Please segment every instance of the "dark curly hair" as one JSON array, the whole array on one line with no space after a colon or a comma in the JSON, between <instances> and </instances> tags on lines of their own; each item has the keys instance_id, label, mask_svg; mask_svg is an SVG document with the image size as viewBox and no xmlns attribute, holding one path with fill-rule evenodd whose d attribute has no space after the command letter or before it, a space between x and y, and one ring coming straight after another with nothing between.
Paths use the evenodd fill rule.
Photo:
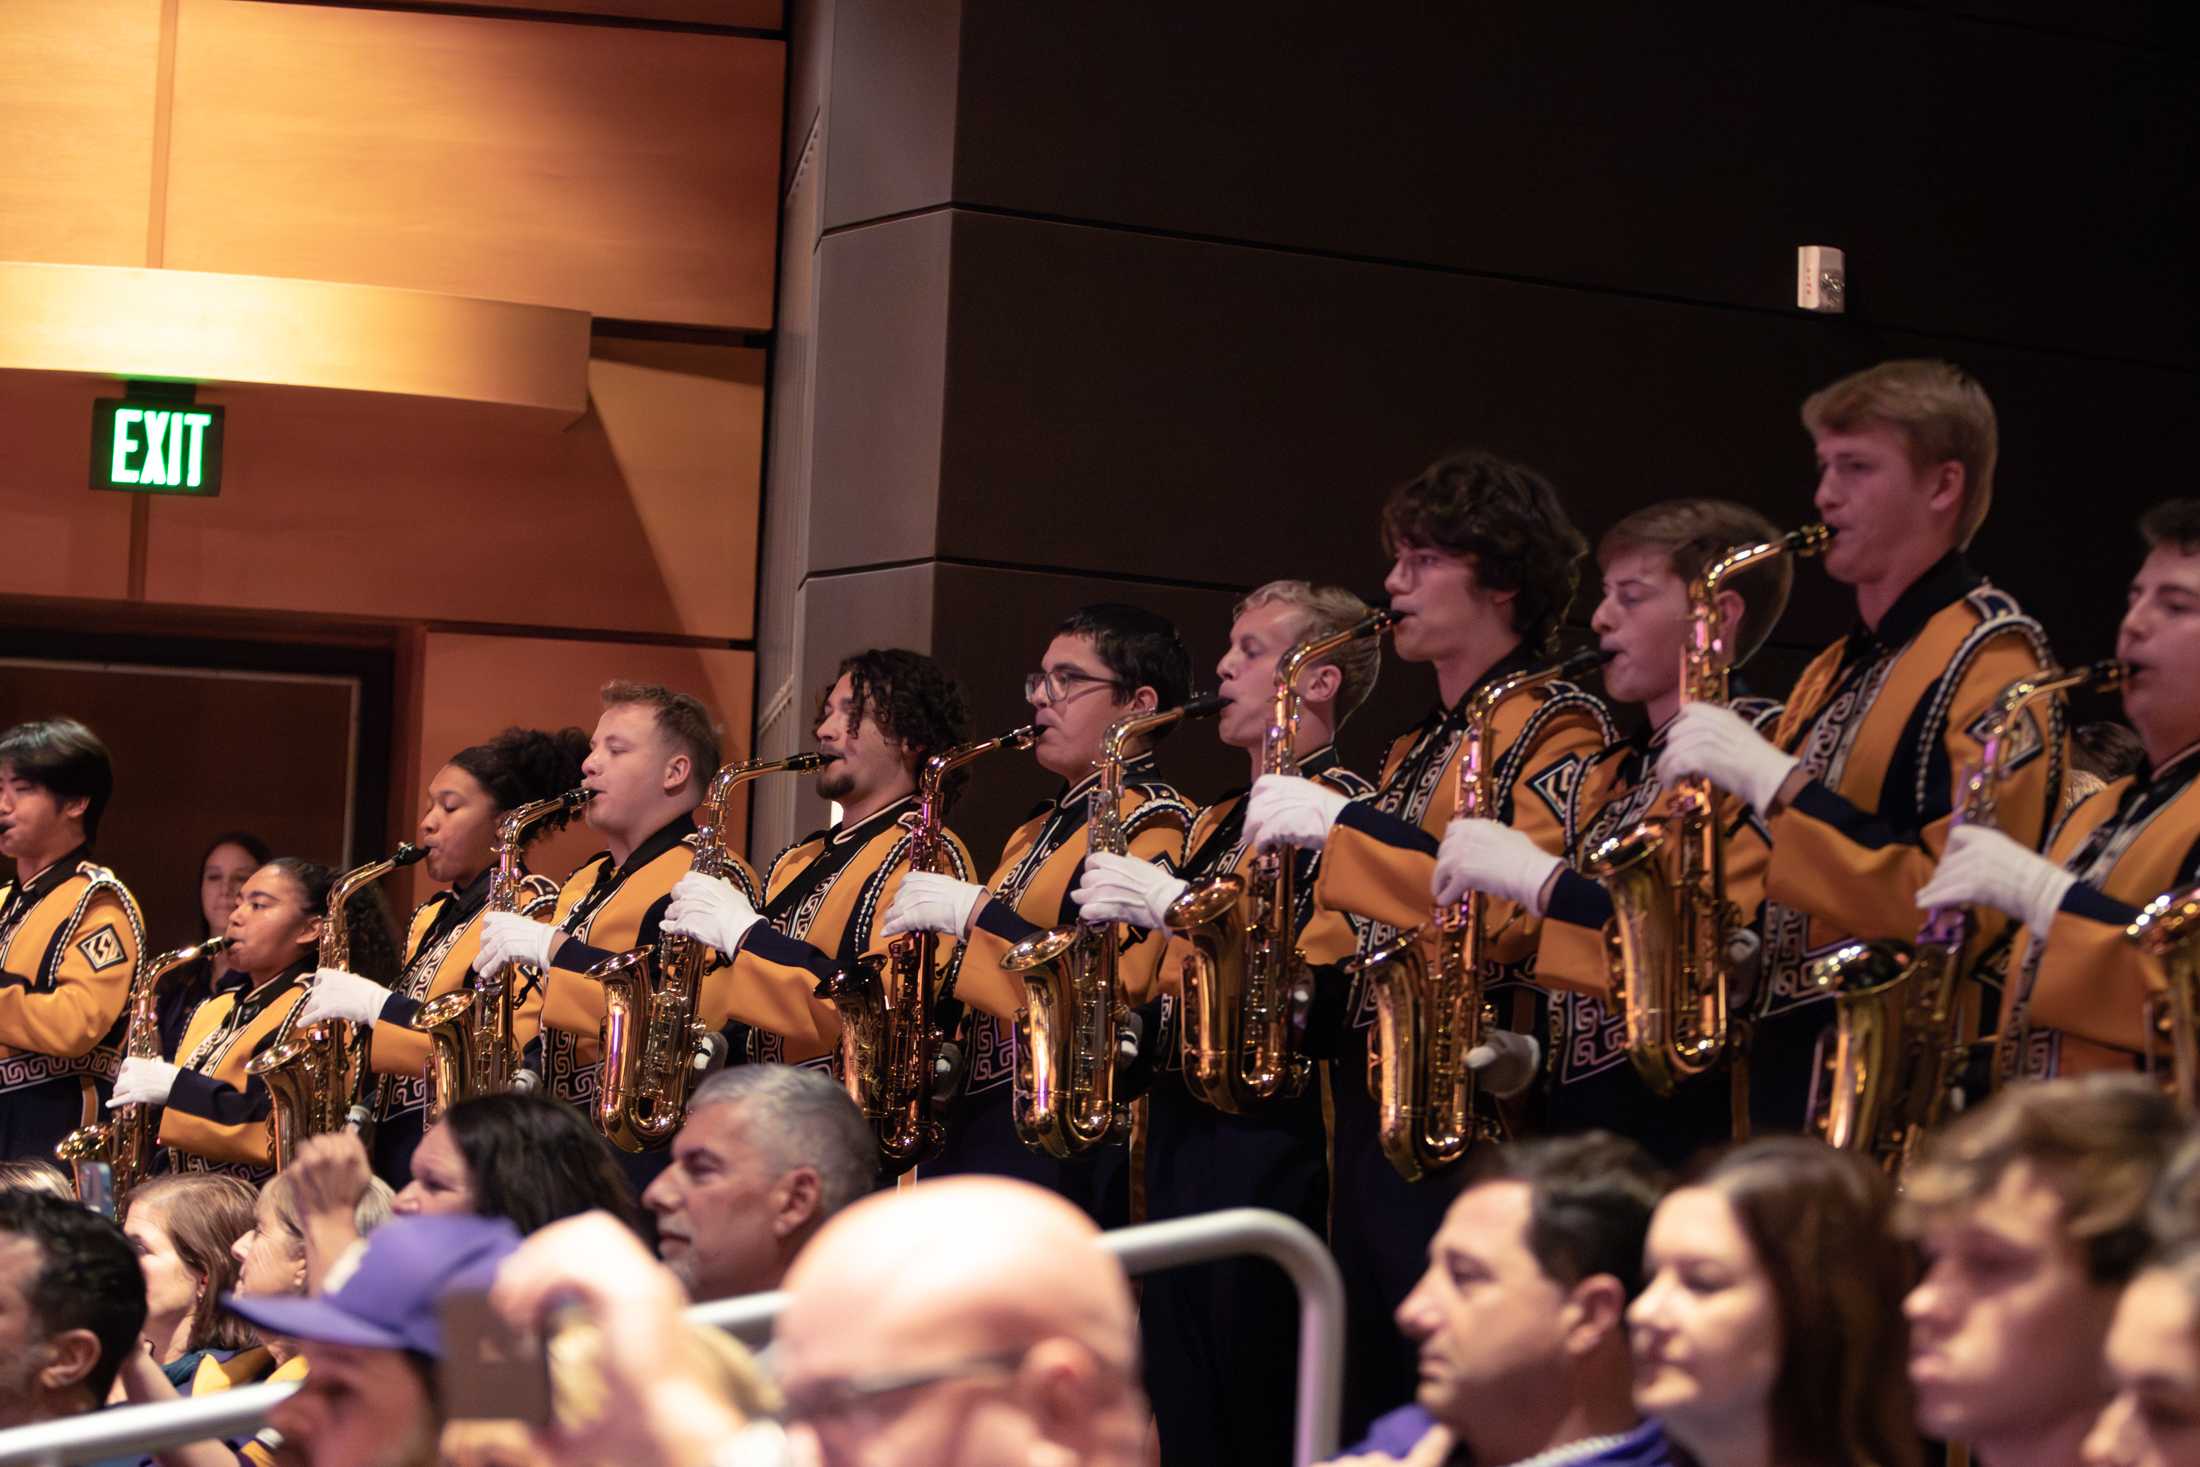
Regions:
<instances>
[{"instance_id":1,"label":"dark curly hair","mask_svg":"<svg viewBox=\"0 0 2200 1467\"><path fill-rule=\"evenodd\" d=\"M386 986L394 982L402 965L402 956L396 941L391 913L376 884L356 892L345 906L351 950L350 970ZM301 888L310 915L326 916L332 888L339 873L319 863L302 858L286 856L269 861L266 866L279 869Z\"/></svg>"},{"instance_id":2,"label":"dark curly hair","mask_svg":"<svg viewBox=\"0 0 2200 1467\"><path fill-rule=\"evenodd\" d=\"M105 1401L123 1359L133 1350L147 1314L145 1283L134 1247L117 1223L72 1202L29 1190L0 1191L0 1237L26 1241L39 1251L37 1271L22 1283L22 1295L37 1323L36 1340L79 1329L91 1332L100 1346L100 1358L80 1384L91 1408Z\"/></svg>"},{"instance_id":3,"label":"dark curly hair","mask_svg":"<svg viewBox=\"0 0 2200 1467\"><path fill-rule=\"evenodd\" d=\"M452 755L449 763L465 771L488 793L498 811L509 811L532 802L548 799L582 784L582 765L589 753L589 734L571 726L554 732L510 726L488 742L469 746ZM570 814L545 820L536 830L544 834L563 827Z\"/></svg>"},{"instance_id":4,"label":"dark curly hair","mask_svg":"<svg viewBox=\"0 0 2200 1467\"><path fill-rule=\"evenodd\" d=\"M1477 582L1487 590L1513 592L1513 625L1530 651L1547 651L1574 594L1588 545L1567 516L1552 485L1535 471L1478 449L1448 455L1390 493L1381 515L1382 546L1388 555L1408 547L1425 547L1471 558Z\"/></svg>"},{"instance_id":5,"label":"dark curly hair","mask_svg":"<svg viewBox=\"0 0 2200 1467\"><path fill-rule=\"evenodd\" d=\"M849 721L849 734L857 734L868 717L887 737L905 744L913 772L930 756L968 741L970 722L968 704L960 684L932 658L904 648L868 649L844 658L819 699L816 723L824 721L833 688L843 676L849 680L853 708ZM949 802L965 781L963 770L949 776L945 791Z\"/></svg>"},{"instance_id":6,"label":"dark curly hair","mask_svg":"<svg viewBox=\"0 0 2200 1467\"><path fill-rule=\"evenodd\" d=\"M1118 706L1125 704L1142 685L1155 688L1157 712L1182 705L1190 696L1191 666L1189 653L1174 624L1165 617L1144 608L1121 603L1099 603L1079 608L1055 628L1054 636L1084 637L1092 642L1099 658L1118 681L1112 701ZM1153 735L1155 743L1168 736L1176 725L1165 725Z\"/></svg>"},{"instance_id":7,"label":"dark curly hair","mask_svg":"<svg viewBox=\"0 0 2200 1467\"><path fill-rule=\"evenodd\" d=\"M2151 507L2139 521L2139 532L2149 551L2170 545L2183 555L2200 551L2200 499L2171 499Z\"/></svg>"}]
</instances>

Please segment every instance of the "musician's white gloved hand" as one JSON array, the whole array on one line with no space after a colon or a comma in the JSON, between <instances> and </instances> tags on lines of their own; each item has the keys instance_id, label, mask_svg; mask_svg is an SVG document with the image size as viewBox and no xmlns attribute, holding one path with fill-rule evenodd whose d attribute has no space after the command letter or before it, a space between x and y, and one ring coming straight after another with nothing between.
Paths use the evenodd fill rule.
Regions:
<instances>
[{"instance_id":1,"label":"musician's white gloved hand","mask_svg":"<svg viewBox=\"0 0 2200 1467\"><path fill-rule=\"evenodd\" d=\"M1663 750L1657 762L1657 777L1668 788L1686 776L1702 776L1720 789L1740 797L1761 814L1769 811L1786 779L1800 761L1761 736L1746 718L1717 703L1692 702L1684 704L1667 729Z\"/></svg>"},{"instance_id":2,"label":"musician's white gloved hand","mask_svg":"<svg viewBox=\"0 0 2200 1467\"><path fill-rule=\"evenodd\" d=\"M1463 901L1469 892L1478 891L1512 901L1533 915L1543 914L1542 894L1551 874L1565 864L1518 830L1499 821L1477 818L1450 821L1440 847L1430 890L1435 903L1448 906Z\"/></svg>"},{"instance_id":3,"label":"musician's white gloved hand","mask_svg":"<svg viewBox=\"0 0 2200 1467\"><path fill-rule=\"evenodd\" d=\"M1985 826L1962 826L1953 831L1931 879L1917 892L1916 903L1921 908L1985 905L2024 923L2036 935L2045 934L2076 876L1999 831Z\"/></svg>"},{"instance_id":4,"label":"musician's white gloved hand","mask_svg":"<svg viewBox=\"0 0 2200 1467\"><path fill-rule=\"evenodd\" d=\"M489 912L482 919L482 939L474 969L487 976L513 964L522 964L540 969L550 967L550 954L565 935L554 926L514 913Z\"/></svg>"},{"instance_id":5,"label":"musician's white gloved hand","mask_svg":"<svg viewBox=\"0 0 2200 1467\"><path fill-rule=\"evenodd\" d=\"M1071 894L1082 922L1095 923L1122 921L1151 931L1166 928L1165 912L1187 889L1188 883L1157 864L1126 855L1092 851L1086 858L1079 886Z\"/></svg>"},{"instance_id":6,"label":"musician's white gloved hand","mask_svg":"<svg viewBox=\"0 0 2200 1467\"><path fill-rule=\"evenodd\" d=\"M1283 846L1320 850L1349 801L1347 796L1315 780L1297 776L1267 774L1257 779L1247 797L1244 831L1247 844L1257 851Z\"/></svg>"},{"instance_id":7,"label":"musician's white gloved hand","mask_svg":"<svg viewBox=\"0 0 2200 1467\"><path fill-rule=\"evenodd\" d=\"M1506 1099L1520 1094L1532 1084L1540 1068L1542 1050L1536 1038L1500 1028L1486 1029L1483 1042L1467 1052L1465 1062L1468 1069L1476 1073L1479 1086L1496 1099Z\"/></svg>"},{"instance_id":8,"label":"musician's white gloved hand","mask_svg":"<svg viewBox=\"0 0 2200 1467\"><path fill-rule=\"evenodd\" d=\"M371 1024L377 1020L390 995L389 989L365 977L339 968L323 967L315 971L299 1014L300 1023L337 1020L360 1024Z\"/></svg>"},{"instance_id":9,"label":"musician's white gloved hand","mask_svg":"<svg viewBox=\"0 0 2200 1467\"><path fill-rule=\"evenodd\" d=\"M131 1057L123 1060L108 1105L110 1110L129 1104L165 1105L181 1072L180 1067L161 1059Z\"/></svg>"},{"instance_id":10,"label":"musician's white gloved hand","mask_svg":"<svg viewBox=\"0 0 2200 1467\"><path fill-rule=\"evenodd\" d=\"M736 954L750 930L762 919L745 895L725 879L690 872L676 881L660 925L661 930L701 941L721 954Z\"/></svg>"},{"instance_id":11,"label":"musician's white gloved hand","mask_svg":"<svg viewBox=\"0 0 2200 1467\"><path fill-rule=\"evenodd\" d=\"M974 910L987 893L983 886L940 874L912 872L904 876L894 901L889 905L880 931L888 938L910 932L930 931L960 938L967 934Z\"/></svg>"}]
</instances>

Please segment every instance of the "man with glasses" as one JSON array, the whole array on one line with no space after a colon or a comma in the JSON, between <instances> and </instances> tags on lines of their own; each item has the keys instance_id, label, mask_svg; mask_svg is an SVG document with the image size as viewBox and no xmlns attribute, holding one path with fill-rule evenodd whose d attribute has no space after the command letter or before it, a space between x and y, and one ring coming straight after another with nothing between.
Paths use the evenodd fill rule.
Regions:
<instances>
[{"instance_id":1,"label":"man with glasses","mask_svg":"<svg viewBox=\"0 0 2200 1467\"><path fill-rule=\"evenodd\" d=\"M1024 1147L1013 1125L1011 1087L1014 1070L1013 1017L1025 1001L1026 981L1001 966L1009 947L1022 938L1080 918L1072 897L1088 851L1087 807L1104 736L1116 719L1180 705L1190 689L1189 655L1171 622L1142 608L1108 602L1077 610L1056 629L1039 670L1025 680L1041 733L1033 749L1039 765L1063 779L1062 789L1011 835L986 887L942 875L913 874L904 879L883 924L885 936L925 929L965 940L955 997L969 1007L962 1040L969 1076L950 1112L946 1149L926 1174L986 1173L1019 1176L1060 1193L1106 1227L1128 1220L1127 1178L1121 1145L1107 1145L1072 1160L1059 1160ZM1129 855L1177 866L1194 811L1158 774L1151 748L1141 741L1130 750L1119 815ZM1155 989L1166 937L1129 928L1123 935L1119 976L1127 1003L1142 1003Z\"/></svg>"}]
</instances>

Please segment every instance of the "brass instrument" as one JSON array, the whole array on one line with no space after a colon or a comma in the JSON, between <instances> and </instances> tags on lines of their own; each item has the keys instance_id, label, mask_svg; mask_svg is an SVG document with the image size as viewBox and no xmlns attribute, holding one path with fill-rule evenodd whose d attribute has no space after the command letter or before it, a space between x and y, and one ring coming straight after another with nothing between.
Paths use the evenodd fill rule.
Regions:
<instances>
[{"instance_id":1,"label":"brass instrument","mask_svg":"<svg viewBox=\"0 0 2200 1467\"><path fill-rule=\"evenodd\" d=\"M2151 1044L2157 1035L2165 1037L2169 1046L2171 1092L2187 1110L2200 1107L2200 885L2190 885L2157 895L2126 930L2126 937L2157 959L2164 970L2159 979L2149 974L2150 993L2143 1020L2149 1042L2148 1071L2158 1072L2157 1058Z\"/></svg>"},{"instance_id":2,"label":"brass instrument","mask_svg":"<svg viewBox=\"0 0 2200 1467\"><path fill-rule=\"evenodd\" d=\"M1293 1037L1312 995L1307 965L1297 946L1297 864L1292 851L1273 848L1255 853L1247 877L1224 873L1193 884L1165 913L1169 928L1183 936L1191 950L1183 964L1179 1056L1186 1084L1198 1099L1229 1114L1248 1114L1272 1099L1302 1094L1311 1072L1311 1060L1294 1050ZM1272 715L1263 737L1260 768L1263 774L1298 774L1294 750L1300 711L1297 679L1318 661L1353 641L1384 635L1396 624L1395 613L1379 609L1347 629L1298 643L1279 660L1275 669ZM1250 894L1250 915L1240 904Z\"/></svg>"},{"instance_id":3,"label":"brass instrument","mask_svg":"<svg viewBox=\"0 0 2200 1467\"><path fill-rule=\"evenodd\" d=\"M1964 907L1945 907L1927 912L1914 943L1860 940L1812 964L1809 975L1816 986L1835 990L1836 1040L1823 1134L1830 1145L1868 1155L1899 1176L1927 1132L1943 1118L1971 1051L1961 1032L1962 955L1972 932L1971 912ZM2013 682L1996 697L1978 759L1961 780L1952 827L1994 824L1998 790L2022 741L2017 737L2031 704L2083 687L2112 690L2122 682L2124 664L2107 660L2081 668L2048 670ZM2013 987L2003 1017L2004 1041L2013 1040L2018 1007Z\"/></svg>"},{"instance_id":4,"label":"brass instrument","mask_svg":"<svg viewBox=\"0 0 2200 1467\"><path fill-rule=\"evenodd\" d=\"M1019 1138L1030 1148L1065 1160L1105 1143L1128 1124L1127 1108L1115 1102L1117 1029L1124 1012L1118 973L1121 935L1118 924L1069 923L1012 944L1002 962L1004 970L1024 975L1027 1003L1016 1013L1013 1118ZM1119 718L1106 732L1087 806L1087 852L1128 854L1122 819L1123 773L1131 741L1186 718L1214 716L1223 703L1210 693L1170 709Z\"/></svg>"},{"instance_id":5,"label":"brass instrument","mask_svg":"<svg viewBox=\"0 0 2200 1467\"><path fill-rule=\"evenodd\" d=\"M72 1130L56 1147L56 1158L69 1164L76 1178L80 1199L86 1195L87 1167L102 1163L110 1169L112 1202L118 1211L126 1203L129 1192L147 1177L154 1139L151 1120L157 1107L143 1104L120 1106L110 1118ZM196 944L165 952L141 966L131 989L124 1049L126 1057L156 1059L161 1058L157 1010L158 988L171 973L223 950L230 943L226 936L214 936Z\"/></svg>"},{"instance_id":6,"label":"brass instrument","mask_svg":"<svg viewBox=\"0 0 2200 1467\"><path fill-rule=\"evenodd\" d=\"M841 1015L839 1056L842 1081L877 1133L883 1173L894 1177L935 1156L944 1140L944 1128L934 1112L934 1082L945 1038L934 1011L943 998L937 963L938 935L928 931L902 934L888 941L886 958L868 954L856 969L836 972L825 993ZM907 868L910 873L939 873L944 867L944 781L952 771L996 750L1027 750L1040 734L1037 725L1025 725L993 738L967 743L929 757L919 772L917 822L908 846Z\"/></svg>"},{"instance_id":7,"label":"brass instrument","mask_svg":"<svg viewBox=\"0 0 2200 1467\"><path fill-rule=\"evenodd\" d=\"M1458 1161L1487 1130L1475 1116L1476 1078L1465 1059L1480 1044L1487 1016L1483 988L1487 897L1477 890L1460 902L1436 907L1430 921L1360 959L1355 966L1367 981L1377 1010L1369 1055L1368 1088L1380 1107L1379 1142L1395 1169L1409 1182ZM1551 665L1502 677L1472 696L1465 709L1465 746L1457 769L1456 818L1494 818L1498 805L1494 749L1489 748L1497 709L1515 694L1590 671L1608 659L1608 654L1588 650Z\"/></svg>"},{"instance_id":8,"label":"brass instrument","mask_svg":"<svg viewBox=\"0 0 2200 1467\"><path fill-rule=\"evenodd\" d=\"M303 995L286 1016L270 1047L246 1063L246 1074L261 1079L272 1097L272 1161L278 1170L287 1165L299 1141L315 1135L364 1127L372 1118L362 1101L368 1072L365 1027L339 1020L321 1020L300 1027L296 1020L306 1001ZM426 849L404 842L388 857L358 866L337 877L329 891L318 955L318 966L345 969L350 967L349 899L392 872L424 859Z\"/></svg>"},{"instance_id":9,"label":"brass instrument","mask_svg":"<svg viewBox=\"0 0 2200 1467\"><path fill-rule=\"evenodd\" d=\"M684 1120L689 1087L697 1074L711 1066L718 1046L716 1031L696 1018L706 944L667 932L656 946L643 945L600 963L585 976L601 985L605 1004L595 1121L603 1135L621 1149L635 1153L668 1144ZM721 877L733 866L728 844L732 793L741 785L769 774L811 772L828 761L821 754L801 753L778 759L729 763L716 771L700 807L692 871L707 877Z\"/></svg>"},{"instance_id":10,"label":"brass instrument","mask_svg":"<svg viewBox=\"0 0 2200 1467\"><path fill-rule=\"evenodd\" d=\"M426 1089L425 1124L433 1126L450 1105L481 1095L536 1089L540 1077L521 1068L521 1047L515 1029L516 1010L528 986L540 979L534 968L514 965L491 975L474 974L471 987L431 998L420 1007L410 1025L430 1038L430 1056L424 1077ZM493 870L484 912L518 913L526 902L523 850L538 829L549 822L568 820L592 799L596 791L582 787L511 809L500 818L492 850Z\"/></svg>"},{"instance_id":11,"label":"brass instrument","mask_svg":"<svg viewBox=\"0 0 2200 1467\"><path fill-rule=\"evenodd\" d=\"M1651 817L1599 844L1584 860L1583 873L1605 885L1615 912L1606 940L1614 1004L1623 1016L1629 1056L1640 1077L1660 1096L1670 1096L1681 1081L1710 1070L1737 1045L1728 1014L1733 964L1728 954L1743 917L1727 896L1718 793L1707 778L1690 777L1675 784L1670 814ZM1691 632L1682 652L1681 701L1727 704L1733 649L1716 600L1731 577L1756 564L1785 554L1800 558L1821 553L1834 537L1830 527L1812 523L1773 541L1735 549L1706 567L1688 586ZM1667 851L1677 846L1676 870L1669 876Z\"/></svg>"}]
</instances>

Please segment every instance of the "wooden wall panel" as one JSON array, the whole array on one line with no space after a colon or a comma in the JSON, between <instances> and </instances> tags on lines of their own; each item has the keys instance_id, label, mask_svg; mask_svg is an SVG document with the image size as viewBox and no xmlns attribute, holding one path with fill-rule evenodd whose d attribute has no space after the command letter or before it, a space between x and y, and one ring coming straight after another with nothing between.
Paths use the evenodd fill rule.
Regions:
<instances>
[{"instance_id":1,"label":"wooden wall panel","mask_svg":"<svg viewBox=\"0 0 2200 1467\"><path fill-rule=\"evenodd\" d=\"M153 118L161 0L10 0L0 8L0 259L139 266L147 263L147 234L153 174Z\"/></svg>"},{"instance_id":2,"label":"wooden wall panel","mask_svg":"<svg viewBox=\"0 0 2200 1467\"><path fill-rule=\"evenodd\" d=\"M235 389L201 394L229 406L224 491L218 499L152 505L148 558L148 599L201 605L313 610L400 620L459 621L744 639L753 625L762 352L624 343L591 365L592 411L564 434L505 424L481 412L407 399Z\"/></svg>"},{"instance_id":3,"label":"wooden wall panel","mask_svg":"<svg viewBox=\"0 0 2200 1467\"><path fill-rule=\"evenodd\" d=\"M605 316L736 327L770 325L784 47L777 41L685 32L221 0L184 0L180 17L166 263L173 267L387 284L575 307Z\"/></svg>"},{"instance_id":4,"label":"wooden wall panel","mask_svg":"<svg viewBox=\"0 0 2200 1467\"><path fill-rule=\"evenodd\" d=\"M421 789L411 792L413 821L424 803L426 782L454 752L513 725L553 729L569 725L591 730L601 712L599 688L612 677L662 683L702 698L724 727L725 758L738 757L748 749L754 661L750 653L644 644L431 633L424 642L421 714L415 755ZM602 844L600 836L577 826L543 843L533 859L534 869L560 878ZM745 832L745 805L735 831ZM422 876L415 901L428 890Z\"/></svg>"},{"instance_id":5,"label":"wooden wall panel","mask_svg":"<svg viewBox=\"0 0 2200 1467\"><path fill-rule=\"evenodd\" d=\"M712 26L777 29L784 24L783 0L470 0L478 6L544 13L569 13L579 17L611 17ZM396 8L411 8L416 0L382 0ZM418 8L433 9L445 0L418 0Z\"/></svg>"},{"instance_id":6,"label":"wooden wall panel","mask_svg":"<svg viewBox=\"0 0 2200 1467\"><path fill-rule=\"evenodd\" d=\"M88 487L92 398L113 393L80 380L39 373L0 372L0 441L8 445L0 476L0 579L0 592L36 596L119 597L127 593L132 494L93 491Z\"/></svg>"}]
</instances>

